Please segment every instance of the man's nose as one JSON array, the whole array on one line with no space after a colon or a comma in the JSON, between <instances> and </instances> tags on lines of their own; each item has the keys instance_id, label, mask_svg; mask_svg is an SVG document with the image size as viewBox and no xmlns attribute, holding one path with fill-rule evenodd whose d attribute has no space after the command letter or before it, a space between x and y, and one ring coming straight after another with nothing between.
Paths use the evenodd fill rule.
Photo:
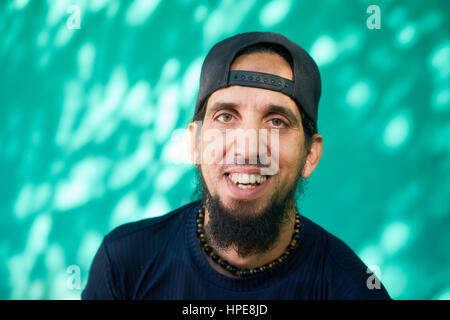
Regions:
<instances>
[{"instance_id":1,"label":"man's nose","mask_svg":"<svg viewBox=\"0 0 450 320\"><path fill-rule=\"evenodd\" d=\"M229 160L235 164L258 164L259 160L259 151L260 147L259 142L260 126L258 122L253 120L254 121L245 121L238 127L227 130L226 136L227 152L227 160Z\"/></svg>"}]
</instances>

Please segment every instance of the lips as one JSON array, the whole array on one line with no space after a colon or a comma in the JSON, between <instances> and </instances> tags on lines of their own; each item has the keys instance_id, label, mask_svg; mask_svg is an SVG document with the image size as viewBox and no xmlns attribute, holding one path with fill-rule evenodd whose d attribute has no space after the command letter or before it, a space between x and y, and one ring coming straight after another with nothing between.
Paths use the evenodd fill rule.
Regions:
<instances>
[{"instance_id":1,"label":"lips","mask_svg":"<svg viewBox=\"0 0 450 320\"><path fill-rule=\"evenodd\" d=\"M226 183L226 188L231 198L245 200L256 199L264 196L266 187L268 186L268 182L271 180L271 176L262 176L258 174L252 174L244 173L235 172L231 173L226 173L224 176ZM254 183L250 183L254 180Z\"/></svg>"},{"instance_id":2,"label":"lips","mask_svg":"<svg viewBox=\"0 0 450 320\"><path fill-rule=\"evenodd\" d=\"M265 176L258 174L236 173L232 173L228 174L228 176L229 180L240 189L249 189L257 187L257 186L262 184L267 180L267 176Z\"/></svg>"}]
</instances>

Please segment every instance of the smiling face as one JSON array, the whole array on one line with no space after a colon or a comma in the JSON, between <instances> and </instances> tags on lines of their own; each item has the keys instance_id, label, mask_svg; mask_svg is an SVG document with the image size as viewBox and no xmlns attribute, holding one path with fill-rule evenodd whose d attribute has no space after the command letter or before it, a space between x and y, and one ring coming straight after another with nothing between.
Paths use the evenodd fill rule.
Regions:
<instances>
[{"instance_id":1,"label":"smiling face","mask_svg":"<svg viewBox=\"0 0 450 320\"><path fill-rule=\"evenodd\" d=\"M246 144L245 150L236 148L237 141L226 141L226 139L216 139L214 148L209 144L207 149L221 150L220 154L215 154L215 161L205 161L210 155L204 153L201 167L201 171L205 184L212 196L218 196L223 206L230 209L235 209L245 202L247 208L253 208L252 212L257 212L266 207L275 193L280 197L285 196L293 187L299 175L305 154L303 129L301 123L301 115L295 102L286 95L275 91L252 87L236 86L232 86L215 91L208 99L202 130L202 140L205 146L208 132L220 132L228 137L232 131L237 132L236 137ZM243 55L237 58L231 66L231 70L246 70L273 74L289 79L293 78L292 71L288 63L280 55L269 53L254 53L249 55ZM250 159L258 159L262 150L267 152L269 156L277 157L277 173L273 175L261 175L261 164L251 163ZM267 146L257 144L252 148L250 138L244 140L242 132L254 133L257 142L262 129L267 129ZM238 159L245 160L245 164L230 164L226 161L220 161L231 155ZM278 148L271 144L271 129L278 130Z\"/></svg>"}]
</instances>

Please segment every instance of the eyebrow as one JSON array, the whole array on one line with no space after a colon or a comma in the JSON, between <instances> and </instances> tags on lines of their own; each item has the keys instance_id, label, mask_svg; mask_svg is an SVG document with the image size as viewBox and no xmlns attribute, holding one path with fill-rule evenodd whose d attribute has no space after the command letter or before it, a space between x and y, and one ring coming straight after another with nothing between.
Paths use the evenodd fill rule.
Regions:
<instances>
[{"instance_id":1,"label":"eyebrow","mask_svg":"<svg viewBox=\"0 0 450 320\"><path fill-rule=\"evenodd\" d=\"M217 102L212 105L212 106L208 108L207 113L207 114L214 113L220 110L229 109L234 109L238 107L238 105L234 103L224 102Z\"/></svg>"},{"instance_id":2,"label":"eyebrow","mask_svg":"<svg viewBox=\"0 0 450 320\"><path fill-rule=\"evenodd\" d=\"M270 113L278 113L283 115L289 119L295 126L299 126L299 120L298 118L292 110L283 106L275 105L269 105L267 109L267 112Z\"/></svg>"}]
</instances>

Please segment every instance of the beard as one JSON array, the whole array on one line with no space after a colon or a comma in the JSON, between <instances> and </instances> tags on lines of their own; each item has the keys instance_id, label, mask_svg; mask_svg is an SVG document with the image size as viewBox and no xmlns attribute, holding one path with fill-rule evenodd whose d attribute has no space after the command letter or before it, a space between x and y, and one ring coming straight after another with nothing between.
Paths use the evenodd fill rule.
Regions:
<instances>
[{"instance_id":1,"label":"beard","mask_svg":"<svg viewBox=\"0 0 450 320\"><path fill-rule=\"evenodd\" d=\"M296 209L296 195L299 196L303 195L306 182L301 176L304 163L303 163L298 175L285 195L281 194L280 188L274 193L265 207L255 212L255 202L252 200L236 200L233 208L226 208L218 196L213 196L209 191L206 185L200 170L199 177L201 184L202 201L209 213L209 221L204 227L205 231L205 235L209 244L217 249L227 250L231 248L235 249L238 255L243 258L251 255L264 253L270 250L275 244L280 235L283 225L290 217L290 212Z\"/></svg>"}]
</instances>

